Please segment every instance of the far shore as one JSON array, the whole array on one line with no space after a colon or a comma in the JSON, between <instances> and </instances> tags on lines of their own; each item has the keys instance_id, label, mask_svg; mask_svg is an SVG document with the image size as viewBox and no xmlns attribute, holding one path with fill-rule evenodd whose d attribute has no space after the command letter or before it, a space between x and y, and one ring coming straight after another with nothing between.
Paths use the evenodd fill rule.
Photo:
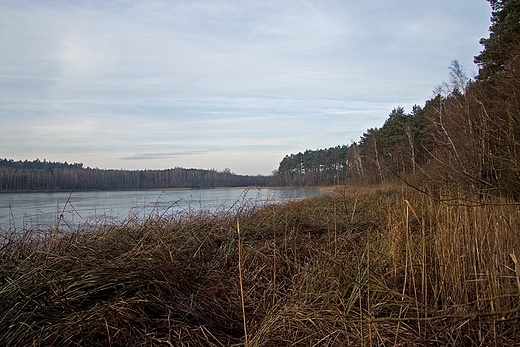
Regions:
<instances>
[{"instance_id":1,"label":"far shore","mask_svg":"<svg viewBox=\"0 0 520 347\"><path fill-rule=\"evenodd\" d=\"M223 186L221 187L200 187L172 188L163 188L141 189L75 189L71 190L61 189L35 190L0 190L0 194L29 193L60 193L83 192L91 192L112 191L116 192L127 191L170 191L193 190L229 189L282 189L286 190L297 189L316 189L322 191L327 191L334 192L338 186L248 186L239 186L235 187Z\"/></svg>"}]
</instances>

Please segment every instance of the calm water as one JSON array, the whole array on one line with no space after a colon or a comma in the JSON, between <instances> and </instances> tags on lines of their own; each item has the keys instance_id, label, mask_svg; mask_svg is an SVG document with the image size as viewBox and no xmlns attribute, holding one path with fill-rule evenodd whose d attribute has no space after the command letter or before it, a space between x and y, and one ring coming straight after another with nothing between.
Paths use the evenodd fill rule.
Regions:
<instances>
[{"instance_id":1,"label":"calm water","mask_svg":"<svg viewBox=\"0 0 520 347\"><path fill-rule=\"evenodd\" d=\"M265 188L257 189L229 188L221 189L151 191L108 191L60 193L16 193L0 194L0 230L7 231L25 230L38 228L45 229L54 226L60 219L60 225L69 226L78 225L89 222L104 221L122 221L128 218L145 218L153 214L163 215L181 212L190 212L202 209L210 211L226 211L244 207L272 202L277 203L291 199L315 196L321 193L318 189L269 189Z\"/></svg>"}]
</instances>

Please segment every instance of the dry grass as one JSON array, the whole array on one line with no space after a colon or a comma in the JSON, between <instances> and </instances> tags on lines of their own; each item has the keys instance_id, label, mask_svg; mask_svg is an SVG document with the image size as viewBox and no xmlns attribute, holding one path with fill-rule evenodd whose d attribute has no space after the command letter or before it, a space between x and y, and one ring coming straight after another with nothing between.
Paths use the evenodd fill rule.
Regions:
<instances>
[{"instance_id":1,"label":"dry grass","mask_svg":"<svg viewBox=\"0 0 520 347\"><path fill-rule=\"evenodd\" d=\"M156 345L175 346L243 346L247 343L251 346L497 346L520 344L520 206L499 200L471 205L456 199L441 203L400 187L374 187L361 189L342 188L337 194L278 205L248 208L234 215L222 213L179 214L140 222L131 220L119 225L94 226L73 232L54 234L42 239L27 235L11 235L0 251L0 345L13 346L113 345L118 346Z\"/></svg>"}]
</instances>

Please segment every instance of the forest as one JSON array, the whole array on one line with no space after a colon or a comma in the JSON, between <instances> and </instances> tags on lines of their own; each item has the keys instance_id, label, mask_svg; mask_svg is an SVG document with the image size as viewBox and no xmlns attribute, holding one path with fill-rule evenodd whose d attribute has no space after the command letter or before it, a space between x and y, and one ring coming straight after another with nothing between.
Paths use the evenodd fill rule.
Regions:
<instances>
[{"instance_id":1,"label":"forest","mask_svg":"<svg viewBox=\"0 0 520 347\"><path fill-rule=\"evenodd\" d=\"M145 189L192 188L232 187L251 186L265 186L270 178L263 176L250 176L238 175L227 169L220 171L215 170L175 168L163 170L110 170L94 168L84 168L82 162L73 164L35 160L31 161L18 161L3 159L0 163L0 192L73 190L122 190Z\"/></svg>"},{"instance_id":2,"label":"forest","mask_svg":"<svg viewBox=\"0 0 520 347\"><path fill-rule=\"evenodd\" d=\"M401 107L394 108L380 128L367 129L358 142L326 149L310 150L285 156L271 181L279 185L331 185L356 180L374 183L400 179L420 189L431 190L435 187L453 187L482 195L494 195L520 197L520 5L518 1L492 1L492 21L489 38L481 39L483 50L474 60L479 69L476 78L469 78L463 66L455 59L449 67L449 79L434 89L434 97L426 101L423 106L415 105L409 114Z\"/></svg>"}]
</instances>

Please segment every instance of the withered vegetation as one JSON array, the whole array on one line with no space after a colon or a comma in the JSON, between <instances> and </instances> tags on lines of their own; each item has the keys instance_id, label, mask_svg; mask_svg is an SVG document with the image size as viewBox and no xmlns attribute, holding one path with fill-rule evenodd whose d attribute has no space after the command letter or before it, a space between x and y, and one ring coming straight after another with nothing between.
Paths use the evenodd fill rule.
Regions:
<instances>
[{"instance_id":1,"label":"withered vegetation","mask_svg":"<svg viewBox=\"0 0 520 347\"><path fill-rule=\"evenodd\" d=\"M360 188L342 187L334 194L281 204L245 208L235 213L181 213L115 224L84 226L79 230L14 233L5 235L0 251L0 346L91 346L98 345L131 346L436 346L501 346L519 344L520 338L520 216L518 205L508 200L495 198L469 203L468 197L444 196L441 201L397 184ZM242 268L239 273L239 244Z\"/></svg>"}]
</instances>

